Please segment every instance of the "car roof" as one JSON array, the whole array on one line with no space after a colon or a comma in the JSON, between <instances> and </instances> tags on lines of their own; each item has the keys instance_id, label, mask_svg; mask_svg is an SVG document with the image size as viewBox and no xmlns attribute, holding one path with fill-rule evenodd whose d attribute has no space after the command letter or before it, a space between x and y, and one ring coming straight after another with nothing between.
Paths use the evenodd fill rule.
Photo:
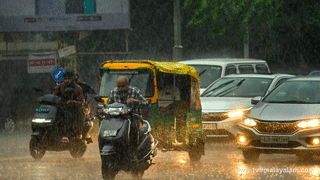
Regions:
<instances>
[{"instance_id":1,"label":"car roof","mask_svg":"<svg viewBox=\"0 0 320 180\"><path fill-rule=\"evenodd\" d=\"M178 62L190 65L217 65L234 64L253 63L260 63L267 64L265 60L249 59L231 58L212 58L208 59L196 59L180 61Z\"/></svg>"},{"instance_id":2,"label":"car roof","mask_svg":"<svg viewBox=\"0 0 320 180\"><path fill-rule=\"evenodd\" d=\"M293 77L291 78L295 77L295 75L289 74L275 73L277 74L233 74L227 75L221 78L239 77L249 77L264 78L274 78L280 76L284 76Z\"/></svg>"},{"instance_id":3,"label":"car roof","mask_svg":"<svg viewBox=\"0 0 320 180\"><path fill-rule=\"evenodd\" d=\"M298 76L294 78L291 78L290 81L320 81L320 76Z\"/></svg>"}]
</instances>

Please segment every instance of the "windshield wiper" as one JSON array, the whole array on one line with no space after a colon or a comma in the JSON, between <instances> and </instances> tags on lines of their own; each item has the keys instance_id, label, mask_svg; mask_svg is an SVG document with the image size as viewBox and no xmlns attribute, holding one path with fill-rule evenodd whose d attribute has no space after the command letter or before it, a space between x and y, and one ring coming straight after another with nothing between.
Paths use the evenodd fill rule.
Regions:
<instances>
[{"instance_id":1,"label":"windshield wiper","mask_svg":"<svg viewBox=\"0 0 320 180\"><path fill-rule=\"evenodd\" d=\"M202 96L208 94L208 93L218 89L227 85L233 82L234 82L234 80L230 80L232 81L229 81L219 85L218 87L211 89L208 91L203 92L201 95Z\"/></svg>"},{"instance_id":2,"label":"windshield wiper","mask_svg":"<svg viewBox=\"0 0 320 180\"><path fill-rule=\"evenodd\" d=\"M206 69L205 69L199 73L199 77L205 72L208 70Z\"/></svg>"},{"instance_id":3,"label":"windshield wiper","mask_svg":"<svg viewBox=\"0 0 320 180\"><path fill-rule=\"evenodd\" d=\"M241 81L236 84L236 85L229 88L225 91L218 93L216 96L220 95L219 97L221 97L226 94L228 94L228 93L233 91L239 87L245 80L246 79L241 79L243 80L239 80ZM219 94L223 94L221 95Z\"/></svg>"}]
</instances>

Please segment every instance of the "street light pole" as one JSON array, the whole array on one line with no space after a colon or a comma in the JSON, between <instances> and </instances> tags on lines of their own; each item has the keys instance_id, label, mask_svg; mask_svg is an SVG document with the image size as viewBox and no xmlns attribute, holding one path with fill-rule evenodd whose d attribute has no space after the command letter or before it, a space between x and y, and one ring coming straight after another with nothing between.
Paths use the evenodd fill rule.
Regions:
<instances>
[{"instance_id":1,"label":"street light pole","mask_svg":"<svg viewBox=\"0 0 320 180\"><path fill-rule=\"evenodd\" d=\"M181 61L182 55L182 48L183 48L181 44L181 21L180 4L180 0L174 0L174 39L173 56L173 60L174 62Z\"/></svg>"}]
</instances>

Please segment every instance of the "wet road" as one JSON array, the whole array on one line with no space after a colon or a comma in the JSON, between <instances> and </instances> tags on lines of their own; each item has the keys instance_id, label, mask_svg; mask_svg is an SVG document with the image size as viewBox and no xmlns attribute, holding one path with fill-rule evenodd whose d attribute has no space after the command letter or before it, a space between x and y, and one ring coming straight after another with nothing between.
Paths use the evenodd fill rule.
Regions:
<instances>
[{"instance_id":1,"label":"wet road","mask_svg":"<svg viewBox=\"0 0 320 180\"><path fill-rule=\"evenodd\" d=\"M206 154L201 160L199 164L191 164L189 160L187 152L166 152L164 153L159 151L154 160L155 165L151 166L145 173L143 179L159 179L186 180L201 179L199 180L224 179L320 179L320 158L318 157L309 162L299 161L297 157L293 155L261 155L259 161L252 163L246 162L243 157L240 150L236 149L232 143L210 141L205 146ZM65 179L72 180L101 180L101 164L96 137L94 143L89 145L86 154L80 159L73 159L68 151L57 152L51 151L47 151L44 157L39 161L35 161L29 154L28 146L31 132L26 131L18 133L17 131L14 135L7 136L0 135L0 179L47 180ZM121 171L116 177L116 179L132 179L131 175Z\"/></svg>"}]
</instances>

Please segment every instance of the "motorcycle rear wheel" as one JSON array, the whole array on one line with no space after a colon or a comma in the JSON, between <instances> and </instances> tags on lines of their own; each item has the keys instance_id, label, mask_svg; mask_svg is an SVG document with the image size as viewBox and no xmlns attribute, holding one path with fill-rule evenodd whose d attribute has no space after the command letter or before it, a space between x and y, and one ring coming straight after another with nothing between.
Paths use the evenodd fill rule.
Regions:
<instances>
[{"instance_id":1,"label":"motorcycle rear wheel","mask_svg":"<svg viewBox=\"0 0 320 180\"><path fill-rule=\"evenodd\" d=\"M144 171L145 170L137 169L133 171L132 172L133 179L138 180L142 180L143 178Z\"/></svg>"},{"instance_id":2,"label":"motorcycle rear wheel","mask_svg":"<svg viewBox=\"0 0 320 180\"><path fill-rule=\"evenodd\" d=\"M85 142L85 141L80 140L75 142L74 143L72 148L71 146L70 152L71 156L76 159L79 158L81 158L84 154L86 151L87 146Z\"/></svg>"},{"instance_id":3,"label":"motorcycle rear wheel","mask_svg":"<svg viewBox=\"0 0 320 180\"><path fill-rule=\"evenodd\" d=\"M40 160L45 154L46 150L46 148L42 142L41 144L41 142L38 138L34 137L31 137L31 139L29 143L29 148L31 156L36 160Z\"/></svg>"}]
</instances>

